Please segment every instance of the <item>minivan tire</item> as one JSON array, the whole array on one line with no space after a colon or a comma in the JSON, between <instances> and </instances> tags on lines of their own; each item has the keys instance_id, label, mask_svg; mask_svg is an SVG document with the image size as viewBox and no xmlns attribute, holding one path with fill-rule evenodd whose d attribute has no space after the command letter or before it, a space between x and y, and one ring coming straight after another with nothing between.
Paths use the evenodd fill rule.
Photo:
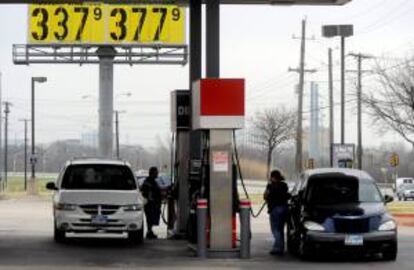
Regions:
<instances>
[{"instance_id":1,"label":"minivan tire","mask_svg":"<svg viewBox=\"0 0 414 270\"><path fill-rule=\"evenodd\" d=\"M56 243L64 243L66 240L66 235L65 231L57 228L55 224L54 231L54 239Z\"/></svg>"},{"instance_id":2,"label":"minivan tire","mask_svg":"<svg viewBox=\"0 0 414 270\"><path fill-rule=\"evenodd\" d=\"M144 228L142 228L142 229L134 231L129 231L128 234L128 240L133 244L138 245L143 243L144 239Z\"/></svg>"},{"instance_id":3,"label":"minivan tire","mask_svg":"<svg viewBox=\"0 0 414 270\"><path fill-rule=\"evenodd\" d=\"M382 257L384 261L395 261L397 257L398 249L396 245L396 244L388 248L382 252Z\"/></svg>"}]
</instances>

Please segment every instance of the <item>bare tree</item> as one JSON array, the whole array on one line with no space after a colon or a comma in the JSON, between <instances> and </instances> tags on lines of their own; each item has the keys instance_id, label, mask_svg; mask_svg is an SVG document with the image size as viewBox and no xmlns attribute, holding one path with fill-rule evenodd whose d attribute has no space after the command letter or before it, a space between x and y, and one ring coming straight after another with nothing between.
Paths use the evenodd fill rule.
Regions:
<instances>
[{"instance_id":1,"label":"bare tree","mask_svg":"<svg viewBox=\"0 0 414 270\"><path fill-rule=\"evenodd\" d=\"M266 109L257 113L252 120L253 128L253 134L255 138L256 143L262 146L266 149L266 163L267 167L266 174L268 176L270 171L270 167L272 160L272 154L276 148L284 143L289 141L294 138L296 114L292 111L287 110L283 107L272 109Z\"/></svg>"},{"instance_id":2,"label":"bare tree","mask_svg":"<svg viewBox=\"0 0 414 270\"><path fill-rule=\"evenodd\" d=\"M391 128L414 147L414 57L401 63L383 68L377 68L376 73L378 78L379 86L375 90L368 94L366 94L362 97L363 101L375 124L380 124L379 127Z\"/></svg>"}]
</instances>

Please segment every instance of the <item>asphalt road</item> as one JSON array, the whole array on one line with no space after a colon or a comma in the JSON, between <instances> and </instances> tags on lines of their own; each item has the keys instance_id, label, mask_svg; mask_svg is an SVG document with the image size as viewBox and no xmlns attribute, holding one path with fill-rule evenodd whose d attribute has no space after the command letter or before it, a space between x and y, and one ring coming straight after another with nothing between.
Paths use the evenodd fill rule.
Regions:
<instances>
[{"instance_id":1,"label":"asphalt road","mask_svg":"<svg viewBox=\"0 0 414 270\"><path fill-rule=\"evenodd\" d=\"M33 198L16 200L0 200L0 269L127 269L254 269L334 269L338 270L361 269L394 269L398 270L413 269L414 263L414 229L406 228L400 228L399 255L397 262L382 262L378 260L370 260L356 259L349 261L337 259L315 262L303 262L294 257L288 255L282 258L276 258L267 254L271 244L271 240L267 222L267 215L263 214L259 219L253 220L252 260L228 259L215 259L199 260L188 247L186 241L174 241L161 239L153 241L146 241L144 245L136 247L129 244L123 239L74 239L63 245L54 243L52 239L52 225L51 206L48 201ZM159 235L164 236L165 228L159 228Z\"/></svg>"}]
</instances>

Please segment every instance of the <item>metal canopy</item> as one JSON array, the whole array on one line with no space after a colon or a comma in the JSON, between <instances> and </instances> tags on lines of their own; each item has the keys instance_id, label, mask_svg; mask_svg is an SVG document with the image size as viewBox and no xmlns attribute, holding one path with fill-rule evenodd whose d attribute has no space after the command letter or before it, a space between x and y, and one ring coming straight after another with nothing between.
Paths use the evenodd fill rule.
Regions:
<instances>
[{"instance_id":1,"label":"metal canopy","mask_svg":"<svg viewBox=\"0 0 414 270\"><path fill-rule=\"evenodd\" d=\"M0 4L10 4L45 3L49 4L53 2L54 3L78 3L97 2L113 4L139 3L152 4L175 4L188 5L190 0L53 0L55 1L47 0L5 0L0 2ZM253 4L260 5L264 4L269 5L343 5L353 0L221 0L220 3L223 4L229 4L242 5ZM203 0L203 3L207 2L209 0Z\"/></svg>"},{"instance_id":2,"label":"metal canopy","mask_svg":"<svg viewBox=\"0 0 414 270\"><path fill-rule=\"evenodd\" d=\"M97 52L98 48L102 47L102 44L94 45L67 45L59 44L43 45L21 44L15 44L13 47L13 60L14 64L99 64L99 56ZM112 63L119 64L154 64L185 65L188 61L188 50L186 45L180 46L173 46L163 45L158 47L153 45L149 46L141 45L117 45L108 47L116 49L116 54Z\"/></svg>"}]
</instances>

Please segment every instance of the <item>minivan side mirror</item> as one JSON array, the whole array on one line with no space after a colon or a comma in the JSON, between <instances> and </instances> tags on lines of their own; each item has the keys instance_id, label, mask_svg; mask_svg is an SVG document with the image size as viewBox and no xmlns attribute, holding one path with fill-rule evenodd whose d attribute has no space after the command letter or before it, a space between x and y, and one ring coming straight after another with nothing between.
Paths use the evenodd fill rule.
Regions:
<instances>
[{"instance_id":1,"label":"minivan side mirror","mask_svg":"<svg viewBox=\"0 0 414 270\"><path fill-rule=\"evenodd\" d=\"M386 204L390 203L395 200L394 199L393 197L389 195L385 195L384 198L385 205Z\"/></svg>"},{"instance_id":2,"label":"minivan side mirror","mask_svg":"<svg viewBox=\"0 0 414 270\"><path fill-rule=\"evenodd\" d=\"M53 182L48 182L46 185L46 189L55 191L58 190L58 189L55 183Z\"/></svg>"}]
</instances>

